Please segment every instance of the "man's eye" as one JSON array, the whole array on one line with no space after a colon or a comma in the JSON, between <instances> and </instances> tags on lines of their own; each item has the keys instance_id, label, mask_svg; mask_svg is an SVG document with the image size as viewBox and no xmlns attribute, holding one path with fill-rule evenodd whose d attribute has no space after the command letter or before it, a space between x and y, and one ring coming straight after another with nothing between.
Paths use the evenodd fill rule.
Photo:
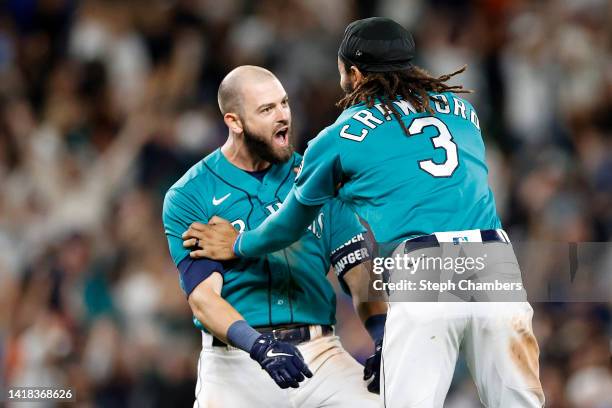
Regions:
<instances>
[{"instance_id":1,"label":"man's eye","mask_svg":"<svg viewBox=\"0 0 612 408\"><path fill-rule=\"evenodd\" d=\"M271 107L266 107L262 109L262 112L266 113L270 111L271 109Z\"/></svg>"}]
</instances>

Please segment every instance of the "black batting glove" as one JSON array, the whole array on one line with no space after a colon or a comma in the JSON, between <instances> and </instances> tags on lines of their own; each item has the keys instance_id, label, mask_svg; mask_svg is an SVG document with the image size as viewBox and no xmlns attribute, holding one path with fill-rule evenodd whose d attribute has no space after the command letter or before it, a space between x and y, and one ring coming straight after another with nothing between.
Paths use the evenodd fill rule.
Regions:
<instances>
[{"instance_id":1,"label":"black batting glove","mask_svg":"<svg viewBox=\"0 0 612 408\"><path fill-rule=\"evenodd\" d=\"M364 380L369 381L367 385L368 391L376 394L380 394L380 377L381 361L383 338L377 340L375 344L375 352L366 360L364 368Z\"/></svg>"},{"instance_id":2,"label":"black batting glove","mask_svg":"<svg viewBox=\"0 0 612 408\"><path fill-rule=\"evenodd\" d=\"M277 340L270 334L262 334L255 342L250 352L250 357L261 365L262 369L266 370L271 377L277 384L280 388L285 389L289 387L294 388L298 388L300 383L307 377L309 378L313 375L305 363L303 358L297 347L288 343Z\"/></svg>"}]
</instances>

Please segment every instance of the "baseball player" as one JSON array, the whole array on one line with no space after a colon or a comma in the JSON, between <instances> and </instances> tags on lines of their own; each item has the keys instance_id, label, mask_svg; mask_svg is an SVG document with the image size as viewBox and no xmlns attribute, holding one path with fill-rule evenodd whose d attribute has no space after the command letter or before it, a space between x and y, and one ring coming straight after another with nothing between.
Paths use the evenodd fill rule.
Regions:
<instances>
[{"instance_id":1,"label":"baseball player","mask_svg":"<svg viewBox=\"0 0 612 408\"><path fill-rule=\"evenodd\" d=\"M238 235L222 221L197 231L191 228L187 236L200 239L202 248L194 253L217 259L257 256L293 242L301 228L312 220L323 204L336 196L350 204L357 214L368 222L378 242L400 243L395 252L417 257L425 250L434 252L445 242L480 248L496 256L485 265L486 276L497 275L520 281L520 271L511 245L496 212L494 197L488 185L484 145L476 112L470 103L457 95L464 91L461 86L450 86L446 83L455 73L435 78L411 63L414 53L414 43L410 34L396 22L382 17L352 22L346 29L338 54L338 67L345 96L339 103L344 110L337 120L309 143L295 187L286 198L282 209L256 229ZM532 308L521 295L517 302L391 303L383 343L383 393L386 407L442 407L450 384L459 349L463 349L483 405L489 407L539 407L545 403L538 372L538 347L531 328Z\"/></svg>"},{"instance_id":2,"label":"baseball player","mask_svg":"<svg viewBox=\"0 0 612 408\"><path fill-rule=\"evenodd\" d=\"M363 367L344 350L333 330L335 319L335 293L326 276L332 265L343 288L352 295L356 309L377 346L381 348L387 306L385 302L369 302L357 290L369 276L370 255L365 240L365 230L354 213L339 200L333 200L320 207L312 222L304 226L299 240L285 249L259 257L251 257L235 262L219 262L188 257L190 250L199 247L197 241L183 243L182 234L193 221L214 223L218 216L230 220L237 233L254 229L269 216L279 210L285 197L292 187L301 159L291 145L291 115L287 94L278 80L271 72L260 67L242 66L229 73L221 83L218 94L219 105L229 132L228 142L195 165L169 189L164 200L163 220L172 257L180 273L180 283L188 298L196 326L203 331L203 348L199 359L195 406L255 407L379 407L377 368L380 363L379 354L369 359L364 382Z\"/></svg>"}]
</instances>

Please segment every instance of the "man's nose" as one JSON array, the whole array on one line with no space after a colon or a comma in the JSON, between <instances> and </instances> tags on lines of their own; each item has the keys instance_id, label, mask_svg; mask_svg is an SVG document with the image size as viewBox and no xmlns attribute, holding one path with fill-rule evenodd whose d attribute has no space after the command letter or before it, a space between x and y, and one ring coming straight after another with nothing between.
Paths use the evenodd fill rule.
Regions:
<instances>
[{"instance_id":1,"label":"man's nose","mask_svg":"<svg viewBox=\"0 0 612 408\"><path fill-rule=\"evenodd\" d=\"M289 121L291 116L291 113L289 107L284 107L281 105L276 111L276 121L285 123L286 125Z\"/></svg>"}]
</instances>

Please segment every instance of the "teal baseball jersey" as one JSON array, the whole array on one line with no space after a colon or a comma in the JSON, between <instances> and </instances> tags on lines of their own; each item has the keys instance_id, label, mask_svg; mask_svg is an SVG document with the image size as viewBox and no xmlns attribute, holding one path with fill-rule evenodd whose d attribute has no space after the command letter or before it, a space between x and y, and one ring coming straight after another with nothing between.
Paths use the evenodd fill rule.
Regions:
<instances>
[{"instance_id":1,"label":"teal baseball jersey","mask_svg":"<svg viewBox=\"0 0 612 408\"><path fill-rule=\"evenodd\" d=\"M369 109L362 103L346 109L333 124L325 129L309 143L300 173L296 181L296 199L307 206L321 204L336 195L351 206L369 225L377 241L387 243L397 242L416 236L445 231L502 228L496 210L494 198L487 181L488 171L485 159L485 149L476 112L470 103L452 93L433 94L435 101L432 105L436 114L418 113L407 101L399 99L393 102L409 133L405 133L393 115L386 115L380 103Z\"/></svg>"},{"instance_id":2,"label":"teal baseball jersey","mask_svg":"<svg viewBox=\"0 0 612 408\"><path fill-rule=\"evenodd\" d=\"M181 236L193 221L206 222L215 215L228 220L240 232L254 229L268 217L279 209L284 199L293 186L297 168L301 162L301 155L295 154L287 163L271 166L267 172L256 177L236 167L218 149L194 166L168 190L164 201L163 220L171 255L180 272L180 284L187 294L214 270L222 273L224 283L221 294L253 327L295 323L310 324L335 324L336 295L326 276L333 262L335 270L341 274L347 264L352 265L370 258L365 246L358 249L346 243L364 241L365 230L355 213L340 200L333 200L322 207L318 215L305 231L300 239L289 247L262 257L219 263L208 260L191 260L188 249L183 248ZM199 261L202 268L193 263ZM203 327L194 319L197 327ZM344 248L354 252L348 254Z\"/></svg>"}]
</instances>

